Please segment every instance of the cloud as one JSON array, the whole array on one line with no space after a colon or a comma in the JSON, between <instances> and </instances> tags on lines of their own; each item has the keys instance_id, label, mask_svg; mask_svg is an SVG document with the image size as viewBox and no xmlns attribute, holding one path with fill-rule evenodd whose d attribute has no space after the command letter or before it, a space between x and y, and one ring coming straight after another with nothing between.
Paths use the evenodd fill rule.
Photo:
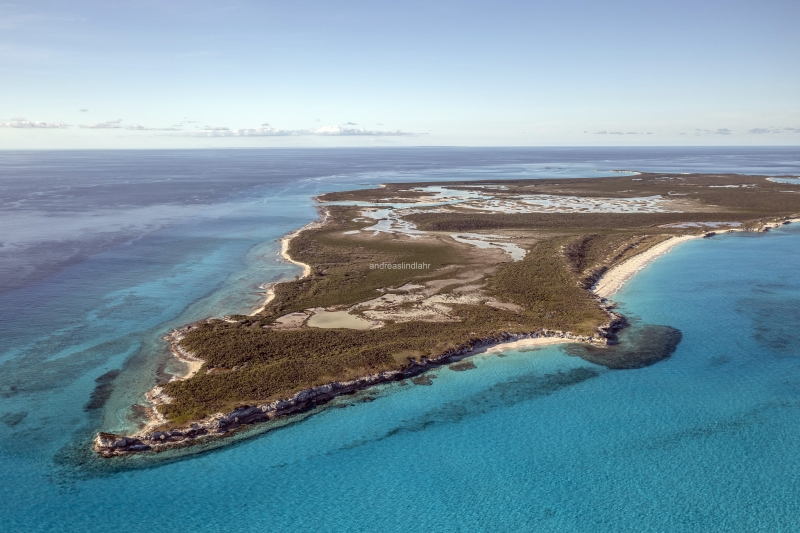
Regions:
<instances>
[{"instance_id":1,"label":"cloud","mask_svg":"<svg viewBox=\"0 0 800 533\"><path fill-rule=\"evenodd\" d=\"M595 132L595 134L608 135L652 135L652 132L639 132L631 131L627 132L615 131L609 131L604 130ZM584 133L589 133L588 131L584 131Z\"/></svg>"},{"instance_id":2,"label":"cloud","mask_svg":"<svg viewBox=\"0 0 800 533\"><path fill-rule=\"evenodd\" d=\"M85 108L83 109L78 110L83 113L85 113L89 111L89 110Z\"/></svg>"},{"instance_id":3,"label":"cloud","mask_svg":"<svg viewBox=\"0 0 800 533\"><path fill-rule=\"evenodd\" d=\"M725 128L720 128L715 131L712 131L708 129L704 129L696 128L695 131L695 135L709 134L728 135L732 133L732 130Z\"/></svg>"},{"instance_id":4,"label":"cloud","mask_svg":"<svg viewBox=\"0 0 800 533\"><path fill-rule=\"evenodd\" d=\"M207 127L191 132L187 132L183 135L199 137L274 137L297 136L415 136L420 134L395 130L391 131L379 130L369 130L362 128L351 128L340 126L329 126L313 129L285 130L267 126L263 126L256 128L247 128L233 129L226 127Z\"/></svg>"},{"instance_id":5,"label":"cloud","mask_svg":"<svg viewBox=\"0 0 800 533\"><path fill-rule=\"evenodd\" d=\"M78 126L83 129L123 129L131 131L182 131L181 123L170 127L165 127L161 128L155 127L147 127L139 124L125 125L122 124L122 119L118 119L116 120L99 123L82 125Z\"/></svg>"},{"instance_id":6,"label":"cloud","mask_svg":"<svg viewBox=\"0 0 800 533\"><path fill-rule=\"evenodd\" d=\"M22 118L13 118L8 122L0 122L0 128L29 128L52 129L64 129L70 127L70 125L62 122L58 122L50 123L34 121L29 121Z\"/></svg>"},{"instance_id":7,"label":"cloud","mask_svg":"<svg viewBox=\"0 0 800 533\"><path fill-rule=\"evenodd\" d=\"M122 128L121 121L122 123L122 119L117 119L117 120L100 123L89 124L85 125L78 126L83 129L118 129Z\"/></svg>"},{"instance_id":8,"label":"cloud","mask_svg":"<svg viewBox=\"0 0 800 533\"><path fill-rule=\"evenodd\" d=\"M748 130L748 134L778 134L786 132L800 132L800 128L796 128L786 127L782 128L770 127L768 128L755 128Z\"/></svg>"},{"instance_id":9,"label":"cloud","mask_svg":"<svg viewBox=\"0 0 800 533\"><path fill-rule=\"evenodd\" d=\"M349 122L345 123L346 126L354 126L358 125L357 123Z\"/></svg>"},{"instance_id":10,"label":"cloud","mask_svg":"<svg viewBox=\"0 0 800 533\"><path fill-rule=\"evenodd\" d=\"M182 131L182 127L179 125L171 126L173 127L157 128L145 127L138 124L127 126L123 129L135 131Z\"/></svg>"}]
</instances>

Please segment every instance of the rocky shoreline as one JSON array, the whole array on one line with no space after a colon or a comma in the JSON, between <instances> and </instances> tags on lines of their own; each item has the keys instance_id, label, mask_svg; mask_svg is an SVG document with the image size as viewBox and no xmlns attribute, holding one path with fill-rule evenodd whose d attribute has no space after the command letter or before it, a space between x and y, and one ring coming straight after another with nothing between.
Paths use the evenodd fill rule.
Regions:
<instances>
[{"instance_id":1,"label":"rocky shoreline","mask_svg":"<svg viewBox=\"0 0 800 533\"><path fill-rule=\"evenodd\" d=\"M548 338L560 338L602 346L616 343L616 333L628 324L623 317L614 311L612 306L601 303L610 320L591 336L575 335L569 332L540 330L526 334L499 333L492 337L471 340L460 348L450 350L433 359L423 358L421 362L413 362L403 370L389 371L370 375L354 380L333 382L300 391L289 398L258 405L245 405L226 413L218 413L196 422L187 427L158 431L147 431L141 434L128 436L102 432L98 433L93 442L93 450L101 456L107 458L145 452L158 452L184 447L214 439L227 437L243 427L305 411L326 403L339 396L352 394L376 385L412 378L433 369L462 360L487 348L525 339ZM160 387L156 387L148 393L150 401L165 403L170 399L158 396ZM180 337L173 335L173 340Z\"/></svg>"},{"instance_id":2,"label":"rocky shoreline","mask_svg":"<svg viewBox=\"0 0 800 533\"><path fill-rule=\"evenodd\" d=\"M461 348L450 350L433 359L423 358L421 362L413 362L405 369L374 374L348 381L337 381L299 391L289 398L262 404L241 406L227 413L217 413L186 427L151 431L167 422L156 408L151 408L152 416L141 434L127 436L99 431L91 445L95 452L106 458L145 452L157 452L189 446L213 439L224 438L247 426L302 412L324 404L339 396L350 395L373 386L416 377L435 368L456 362L489 348L524 339L559 338L601 346L617 344L616 333L628 325L625 317L613 311L615 305L598 294L598 304L608 317L608 322L590 336L575 335L569 332L541 330L525 334L499 333L492 337L470 340ZM201 361L179 345L183 335L182 330L175 330L167 338L173 352L180 360L189 363ZM157 386L147 393L147 399L155 405L168 403L172 400ZM800 220L792 216L763 224L754 230L761 232ZM588 288L597 285L608 273L608 269L600 269L583 281ZM287 256L288 240L305 230L321 223L317 221L290 234L282 240L282 255ZM712 237L717 232L707 232L698 236ZM184 330L194 327L188 324ZM323 212L323 223L327 213Z\"/></svg>"}]
</instances>

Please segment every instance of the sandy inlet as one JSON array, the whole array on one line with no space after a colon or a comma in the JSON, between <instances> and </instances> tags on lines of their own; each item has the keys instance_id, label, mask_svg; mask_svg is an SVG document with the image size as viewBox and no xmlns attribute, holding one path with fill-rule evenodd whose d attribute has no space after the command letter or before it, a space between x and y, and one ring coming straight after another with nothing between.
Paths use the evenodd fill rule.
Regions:
<instances>
[{"instance_id":1,"label":"sandy inlet","mask_svg":"<svg viewBox=\"0 0 800 533\"><path fill-rule=\"evenodd\" d=\"M603 298L609 298L614 294L630 279L637 273L657 258L667 253L676 246L686 241L700 237L699 235L687 235L672 237L640 253L612 268L602 276L595 286L594 293Z\"/></svg>"}]
</instances>

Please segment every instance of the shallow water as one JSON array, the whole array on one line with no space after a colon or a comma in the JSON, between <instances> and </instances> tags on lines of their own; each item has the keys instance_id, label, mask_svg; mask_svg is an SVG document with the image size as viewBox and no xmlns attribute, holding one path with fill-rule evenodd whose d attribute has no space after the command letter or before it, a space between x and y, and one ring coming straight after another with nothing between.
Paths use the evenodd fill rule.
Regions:
<instances>
[{"instance_id":1,"label":"shallow water","mask_svg":"<svg viewBox=\"0 0 800 533\"><path fill-rule=\"evenodd\" d=\"M297 274L297 267L277 261L277 238L315 218L311 195L387 181L592 175L594 170L635 169L670 171L709 170L798 174L800 150L443 150L248 151L131 153L0 153L2 213L4 243L0 255L4 288L0 298L0 504L7 531L99 531L111 528L171 528L179 530L295 531L308 528L353 531L532 531L797 531L800 463L796 457L800 395L800 287L795 270L800 254L800 224L765 234L728 235L684 243L639 274L616 297L629 317L679 329L683 339L670 358L643 369L613 371L568 355L563 347L477 356L473 371L437 370L431 386L392 385L342 401L302 421L217 450L150 466L142 460L98 461L85 448L94 430L130 427L130 409L168 364L161 335L172 327L213 314L249 311L264 298L259 285ZM49 242L40 226L49 214L76 213L97 225L61 228L58 216ZM122 212L112 229L103 215L108 209ZM15 272L19 264L33 265L32 272Z\"/></svg>"}]
</instances>

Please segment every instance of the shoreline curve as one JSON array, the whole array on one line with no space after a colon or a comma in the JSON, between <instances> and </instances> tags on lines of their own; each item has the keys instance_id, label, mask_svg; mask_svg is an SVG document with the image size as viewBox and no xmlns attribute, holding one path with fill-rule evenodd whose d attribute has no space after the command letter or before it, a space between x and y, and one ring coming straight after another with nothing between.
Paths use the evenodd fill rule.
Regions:
<instances>
[{"instance_id":1,"label":"shoreline curve","mask_svg":"<svg viewBox=\"0 0 800 533\"><path fill-rule=\"evenodd\" d=\"M703 237L703 235L683 235L669 238L611 268L598 279L592 290L599 297L607 299L614 295L627 282L636 274L658 258L666 254L679 245L687 241Z\"/></svg>"}]
</instances>

